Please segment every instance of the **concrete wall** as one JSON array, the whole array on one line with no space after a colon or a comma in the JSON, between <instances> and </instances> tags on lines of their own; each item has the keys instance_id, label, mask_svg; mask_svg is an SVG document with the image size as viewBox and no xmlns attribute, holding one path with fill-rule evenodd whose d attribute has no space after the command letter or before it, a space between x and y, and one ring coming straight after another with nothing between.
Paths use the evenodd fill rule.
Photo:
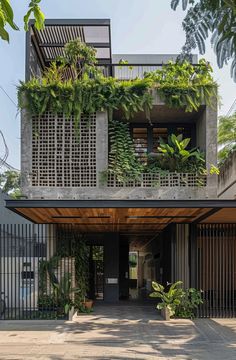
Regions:
<instances>
[{"instance_id":1,"label":"concrete wall","mask_svg":"<svg viewBox=\"0 0 236 360\"><path fill-rule=\"evenodd\" d=\"M224 199L236 199L236 151L230 154L230 155L223 165L220 169L220 174L218 178L218 197Z\"/></svg>"}]
</instances>

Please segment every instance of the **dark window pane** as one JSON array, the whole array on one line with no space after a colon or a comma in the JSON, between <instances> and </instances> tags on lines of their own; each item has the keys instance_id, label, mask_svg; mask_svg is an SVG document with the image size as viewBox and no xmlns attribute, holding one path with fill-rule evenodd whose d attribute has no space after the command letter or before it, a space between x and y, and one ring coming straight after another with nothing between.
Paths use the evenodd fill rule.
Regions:
<instances>
[{"instance_id":1,"label":"dark window pane","mask_svg":"<svg viewBox=\"0 0 236 360\"><path fill-rule=\"evenodd\" d=\"M166 128L153 128L153 145L152 150L153 152L157 152L157 148L158 148L160 142L160 138L161 138L166 142L167 142L168 134L168 129Z\"/></svg>"},{"instance_id":2,"label":"dark window pane","mask_svg":"<svg viewBox=\"0 0 236 360\"><path fill-rule=\"evenodd\" d=\"M189 127L177 127L175 131L175 135L179 135L181 134L183 135L183 139L188 138L190 138L191 140L188 146L187 147L188 149L192 147L191 130L191 128Z\"/></svg>"},{"instance_id":3,"label":"dark window pane","mask_svg":"<svg viewBox=\"0 0 236 360\"><path fill-rule=\"evenodd\" d=\"M142 162L145 162L146 160L146 155L148 147L148 141L147 128L133 128L133 138L135 150L136 155L139 157Z\"/></svg>"}]
</instances>

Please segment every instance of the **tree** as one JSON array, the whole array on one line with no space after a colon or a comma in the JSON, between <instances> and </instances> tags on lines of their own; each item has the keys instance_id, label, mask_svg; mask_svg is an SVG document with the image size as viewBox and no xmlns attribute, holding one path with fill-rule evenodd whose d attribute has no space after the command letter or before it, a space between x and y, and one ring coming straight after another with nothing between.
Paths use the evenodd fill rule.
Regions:
<instances>
[{"instance_id":1,"label":"tree","mask_svg":"<svg viewBox=\"0 0 236 360\"><path fill-rule=\"evenodd\" d=\"M0 189L5 193L6 193L12 197L15 198L19 197L21 195L20 184L20 173L16 171L10 170L8 170L3 173L0 173Z\"/></svg>"},{"instance_id":2,"label":"tree","mask_svg":"<svg viewBox=\"0 0 236 360\"><path fill-rule=\"evenodd\" d=\"M236 111L233 115L229 116L222 116L219 118L218 135L218 143L223 146L222 147L218 154L218 159L219 157L220 162L224 161L235 148L236 150Z\"/></svg>"},{"instance_id":3,"label":"tree","mask_svg":"<svg viewBox=\"0 0 236 360\"><path fill-rule=\"evenodd\" d=\"M198 48L201 55L204 54L206 49L205 46L205 42L211 32L211 40L217 59L218 66L221 68L230 61L232 61L231 66L231 75L236 82L236 0L182 0L182 6L183 10L187 10L187 14L183 21L182 25L186 35L186 41L183 47L183 55L189 55L192 49ZM181 0L171 0L171 6L175 11Z\"/></svg>"},{"instance_id":4,"label":"tree","mask_svg":"<svg viewBox=\"0 0 236 360\"><path fill-rule=\"evenodd\" d=\"M14 19L14 12L10 3L10 0L0 0L0 38L9 42L9 34L7 30L6 31L7 26L9 26L14 30L19 30L19 27L15 24ZM31 0L29 3L29 7L28 11L24 17L24 27L27 32L28 28L28 24L31 14L34 16L35 20L35 27L39 30L43 28L44 26L44 20L45 18L43 13L40 8L39 4L42 0Z\"/></svg>"}]
</instances>

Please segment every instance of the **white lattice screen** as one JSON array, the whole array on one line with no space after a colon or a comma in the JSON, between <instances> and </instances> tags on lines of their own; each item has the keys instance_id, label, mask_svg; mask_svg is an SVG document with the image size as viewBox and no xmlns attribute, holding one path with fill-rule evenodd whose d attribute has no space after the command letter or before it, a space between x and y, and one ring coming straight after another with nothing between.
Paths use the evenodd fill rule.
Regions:
<instances>
[{"instance_id":1,"label":"white lattice screen","mask_svg":"<svg viewBox=\"0 0 236 360\"><path fill-rule=\"evenodd\" d=\"M96 114L88 116L82 115L80 123L80 136L76 135L73 118L67 119L63 115L57 116L48 112L39 117L32 117L32 186L70 187L94 187L97 185L96 166Z\"/></svg>"}]
</instances>

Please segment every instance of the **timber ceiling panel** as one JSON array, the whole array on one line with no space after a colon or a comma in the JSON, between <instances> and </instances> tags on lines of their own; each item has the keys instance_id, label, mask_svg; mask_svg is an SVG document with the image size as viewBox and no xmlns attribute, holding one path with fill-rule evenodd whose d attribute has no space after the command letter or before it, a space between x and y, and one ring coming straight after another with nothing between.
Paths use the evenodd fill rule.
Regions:
<instances>
[{"instance_id":1,"label":"timber ceiling panel","mask_svg":"<svg viewBox=\"0 0 236 360\"><path fill-rule=\"evenodd\" d=\"M221 209L218 209L220 210L205 219L201 222L206 223L236 223L236 208L225 208Z\"/></svg>"},{"instance_id":2,"label":"timber ceiling panel","mask_svg":"<svg viewBox=\"0 0 236 360\"><path fill-rule=\"evenodd\" d=\"M31 220L37 223L74 224L79 227L81 232L104 232L117 231L125 233L157 233L163 229L172 222L177 223L190 223L200 218L209 212L209 209L203 208L16 208L16 211Z\"/></svg>"}]
</instances>

